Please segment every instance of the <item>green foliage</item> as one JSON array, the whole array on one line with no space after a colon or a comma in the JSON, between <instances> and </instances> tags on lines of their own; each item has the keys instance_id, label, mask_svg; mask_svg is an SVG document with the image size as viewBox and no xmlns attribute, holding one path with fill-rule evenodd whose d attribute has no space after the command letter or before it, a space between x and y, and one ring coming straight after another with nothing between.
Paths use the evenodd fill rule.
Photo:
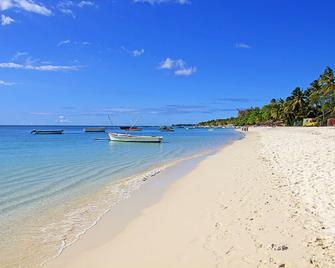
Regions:
<instances>
[{"instance_id":1,"label":"green foliage","mask_svg":"<svg viewBox=\"0 0 335 268\"><path fill-rule=\"evenodd\" d=\"M325 125L328 118L335 117L335 80L333 70L328 66L319 78L311 83L310 87L304 90L299 87L295 88L285 101L282 99L272 99L269 104L267 104L260 108L258 107L252 107L248 109L239 111L238 116L225 119L218 119L200 123L200 125L222 126L231 124L236 126L255 125L278 125L301 126L304 118L316 118L319 125Z\"/></svg>"}]
</instances>

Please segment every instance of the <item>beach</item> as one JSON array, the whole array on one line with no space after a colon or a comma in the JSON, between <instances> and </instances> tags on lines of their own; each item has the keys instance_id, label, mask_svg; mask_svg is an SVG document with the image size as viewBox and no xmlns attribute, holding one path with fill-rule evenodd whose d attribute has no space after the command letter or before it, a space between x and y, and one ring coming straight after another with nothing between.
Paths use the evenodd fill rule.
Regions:
<instances>
[{"instance_id":1,"label":"beach","mask_svg":"<svg viewBox=\"0 0 335 268\"><path fill-rule=\"evenodd\" d=\"M122 203L141 188L152 181L166 182L158 178L162 175L168 174L167 170L175 166L178 172L185 167L176 164L196 160L216 151L225 144L240 138L240 134L233 130L223 129L212 131L201 129L187 130L180 127L173 132L161 133L159 129L154 127L147 127L142 130L143 135L163 135L165 140L160 144L126 143L110 142L106 139L107 133L87 133L79 126L64 127L64 135L32 135L30 126L0 126L0 267L39 267L61 254L96 225L112 209L115 216L115 206ZM159 186L152 190L157 196ZM127 218L130 214L128 210Z\"/></svg>"},{"instance_id":2,"label":"beach","mask_svg":"<svg viewBox=\"0 0 335 268\"><path fill-rule=\"evenodd\" d=\"M331 181L334 177L334 144L335 130L331 128L251 128L245 138L225 146L217 153L207 157L179 178L170 178L171 182L161 194L153 200L145 202L146 198L130 199L115 215L127 214L127 211L137 211L130 219L119 222L113 217L113 210L73 245L67 249L55 260L49 263L48 267L334 267L334 232L333 227L334 211L333 207L334 193Z\"/></svg>"}]
</instances>

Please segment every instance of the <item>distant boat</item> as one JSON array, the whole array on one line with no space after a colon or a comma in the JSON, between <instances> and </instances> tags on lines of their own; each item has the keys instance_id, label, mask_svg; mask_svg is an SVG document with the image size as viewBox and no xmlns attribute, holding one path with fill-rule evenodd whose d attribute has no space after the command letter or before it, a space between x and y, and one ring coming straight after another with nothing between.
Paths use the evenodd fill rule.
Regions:
<instances>
[{"instance_id":1,"label":"distant boat","mask_svg":"<svg viewBox=\"0 0 335 268\"><path fill-rule=\"evenodd\" d=\"M64 130L35 130L35 129L31 131L31 134L40 135L57 135L64 134Z\"/></svg>"},{"instance_id":2,"label":"distant boat","mask_svg":"<svg viewBox=\"0 0 335 268\"><path fill-rule=\"evenodd\" d=\"M172 127L166 126L162 126L161 128L160 126L160 131L163 132L174 132L174 129Z\"/></svg>"},{"instance_id":3,"label":"distant boat","mask_svg":"<svg viewBox=\"0 0 335 268\"><path fill-rule=\"evenodd\" d=\"M134 126L124 126L120 127L121 130L128 131L141 131L142 129L138 127Z\"/></svg>"},{"instance_id":4,"label":"distant boat","mask_svg":"<svg viewBox=\"0 0 335 268\"><path fill-rule=\"evenodd\" d=\"M105 132L106 128L104 127L90 127L88 128L84 128L83 131L86 132Z\"/></svg>"},{"instance_id":5,"label":"distant boat","mask_svg":"<svg viewBox=\"0 0 335 268\"><path fill-rule=\"evenodd\" d=\"M137 136L133 135L116 133L111 132L109 133L108 134L109 138L111 141L124 142L130 142L149 143L158 143L162 142L163 138L164 137L158 136Z\"/></svg>"}]
</instances>

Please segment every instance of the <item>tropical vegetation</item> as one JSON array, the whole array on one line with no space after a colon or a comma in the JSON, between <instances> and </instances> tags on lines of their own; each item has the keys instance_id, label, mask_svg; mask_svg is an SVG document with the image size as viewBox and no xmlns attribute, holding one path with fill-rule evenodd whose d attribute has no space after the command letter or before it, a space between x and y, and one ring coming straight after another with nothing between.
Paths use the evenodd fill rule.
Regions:
<instances>
[{"instance_id":1,"label":"tropical vegetation","mask_svg":"<svg viewBox=\"0 0 335 268\"><path fill-rule=\"evenodd\" d=\"M304 118L314 118L317 125L326 125L328 117L329 118L335 117L335 82L333 70L329 67L327 67L317 80L313 81L308 88L304 90L297 86L286 99L273 99L267 104L262 107L251 107L251 108L238 111L238 116L225 119L218 119L200 123L200 125L223 126L223 125L232 124L237 126L254 125L277 125L298 126L302 125Z\"/></svg>"}]
</instances>

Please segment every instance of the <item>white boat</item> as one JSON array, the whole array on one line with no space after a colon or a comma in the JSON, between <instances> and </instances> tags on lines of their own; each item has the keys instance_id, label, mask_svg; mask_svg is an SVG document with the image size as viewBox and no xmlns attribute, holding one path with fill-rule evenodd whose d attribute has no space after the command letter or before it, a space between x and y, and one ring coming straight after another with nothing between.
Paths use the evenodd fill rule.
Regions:
<instances>
[{"instance_id":1,"label":"white boat","mask_svg":"<svg viewBox=\"0 0 335 268\"><path fill-rule=\"evenodd\" d=\"M124 142L131 142L150 143L158 143L162 142L163 138L162 136L137 136L133 135L116 133L111 132L109 133L108 134L109 138L111 141Z\"/></svg>"}]
</instances>

